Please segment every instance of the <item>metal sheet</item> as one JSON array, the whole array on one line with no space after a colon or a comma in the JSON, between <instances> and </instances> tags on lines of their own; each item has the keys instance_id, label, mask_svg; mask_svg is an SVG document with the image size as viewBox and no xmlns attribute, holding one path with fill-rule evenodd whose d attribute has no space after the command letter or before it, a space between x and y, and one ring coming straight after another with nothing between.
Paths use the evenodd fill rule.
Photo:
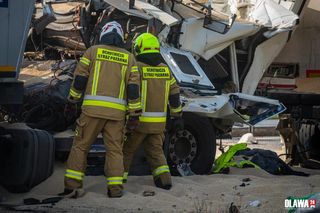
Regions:
<instances>
[{"instance_id":1,"label":"metal sheet","mask_svg":"<svg viewBox=\"0 0 320 213\"><path fill-rule=\"evenodd\" d=\"M121 11L132 15L134 16L148 20L153 18L152 16L148 15L144 12L136 9L129 9L129 5L128 1L120 0L122 1L116 0L104 0L105 2Z\"/></svg>"},{"instance_id":2,"label":"metal sheet","mask_svg":"<svg viewBox=\"0 0 320 213\"><path fill-rule=\"evenodd\" d=\"M136 9L129 9L129 2L128 0L124 1L114 0L103 0L112 6L122 11L148 20L154 18L158 19L159 20L164 24L171 26L179 22L179 20L169 14L150 4L142 1L136 0L135 3L135 8L138 8Z\"/></svg>"},{"instance_id":3,"label":"metal sheet","mask_svg":"<svg viewBox=\"0 0 320 213\"><path fill-rule=\"evenodd\" d=\"M136 0L135 2L135 6L136 8L144 11L148 14L159 20L164 24L171 26L178 23L179 21L179 20L167 13L152 5L148 3L142 1Z\"/></svg>"},{"instance_id":4,"label":"metal sheet","mask_svg":"<svg viewBox=\"0 0 320 213\"><path fill-rule=\"evenodd\" d=\"M245 78L242 86L242 90L241 90L243 93L253 95L261 78L266 70L283 48L287 41L288 37L288 32L284 32L284 33L279 34L264 42L257 47L254 54L254 58L252 62L251 66Z\"/></svg>"}]
</instances>

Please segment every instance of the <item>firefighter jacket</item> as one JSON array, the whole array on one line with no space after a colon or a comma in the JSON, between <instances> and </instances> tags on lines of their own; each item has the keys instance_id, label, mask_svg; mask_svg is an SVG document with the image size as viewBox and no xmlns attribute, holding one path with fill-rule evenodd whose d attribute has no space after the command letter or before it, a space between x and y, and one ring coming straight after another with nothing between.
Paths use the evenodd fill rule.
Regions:
<instances>
[{"instance_id":1,"label":"firefighter jacket","mask_svg":"<svg viewBox=\"0 0 320 213\"><path fill-rule=\"evenodd\" d=\"M151 66L147 64L141 62L137 62L137 63L141 78L141 93L142 113L139 119L140 123L136 130L143 133L156 134L162 133L165 129L167 116L167 108L169 103L170 112L170 116L180 117L182 113L182 109L179 95L180 91L175 79L168 67L164 64L160 64L157 66Z\"/></svg>"},{"instance_id":2,"label":"firefighter jacket","mask_svg":"<svg viewBox=\"0 0 320 213\"><path fill-rule=\"evenodd\" d=\"M77 66L74 76L74 80L71 87L69 95L69 99L79 100L84 92L82 107L82 112L89 116L114 120L121 120L125 119L125 114L128 109L130 115L139 115L141 111L140 92L140 75L133 55L125 50L114 46L104 45L97 45L89 48L84 54Z\"/></svg>"}]
</instances>

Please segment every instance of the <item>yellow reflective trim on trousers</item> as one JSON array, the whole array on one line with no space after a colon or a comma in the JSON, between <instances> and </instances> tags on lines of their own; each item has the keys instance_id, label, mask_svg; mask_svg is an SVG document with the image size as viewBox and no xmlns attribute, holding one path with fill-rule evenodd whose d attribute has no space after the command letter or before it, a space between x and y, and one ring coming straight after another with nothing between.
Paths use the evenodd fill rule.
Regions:
<instances>
[{"instance_id":1,"label":"yellow reflective trim on trousers","mask_svg":"<svg viewBox=\"0 0 320 213\"><path fill-rule=\"evenodd\" d=\"M74 179L81 181L83 179L84 173L73 170L67 169L66 172L65 176L69 178Z\"/></svg>"},{"instance_id":2,"label":"yellow reflective trim on trousers","mask_svg":"<svg viewBox=\"0 0 320 213\"><path fill-rule=\"evenodd\" d=\"M75 170L67 169L66 172L73 173L77 175L85 176L84 175L84 174L85 173L81 172Z\"/></svg>"},{"instance_id":3,"label":"yellow reflective trim on trousers","mask_svg":"<svg viewBox=\"0 0 320 213\"><path fill-rule=\"evenodd\" d=\"M97 106L116 109L123 111L126 111L126 106L121 104L104 101L90 100L84 100L83 102L83 106Z\"/></svg>"},{"instance_id":4,"label":"yellow reflective trim on trousers","mask_svg":"<svg viewBox=\"0 0 320 213\"><path fill-rule=\"evenodd\" d=\"M123 176L123 180L127 180L128 178L128 172L124 172Z\"/></svg>"},{"instance_id":5,"label":"yellow reflective trim on trousers","mask_svg":"<svg viewBox=\"0 0 320 213\"><path fill-rule=\"evenodd\" d=\"M124 178L120 176L116 176L114 177L108 177L107 179L108 181L113 180L121 180Z\"/></svg>"},{"instance_id":6,"label":"yellow reflective trim on trousers","mask_svg":"<svg viewBox=\"0 0 320 213\"><path fill-rule=\"evenodd\" d=\"M73 175L69 174L65 174L65 177L72 178L70 179L75 179L81 181L82 179L82 177L80 177Z\"/></svg>"},{"instance_id":7,"label":"yellow reflective trim on trousers","mask_svg":"<svg viewBox=\"0 0 320 213\"><path fill-rule=\"evenodd\" d=\"M167 122L166 121L166 117L148 117L140 116L139 119L140 122L155 123Z\"/></svg>"},{"instance_id":8,"label":"yellow reflective trim on trousers","mask_svg":"<svg viewBox=\"0 0 320 213\"><path fill-rule=\"evenodd\" d=\"M94 95L96 95L97 91L98 83L99 79L100 71L101 62L100 61L96 61L95 66L94 74L93 77L92 92L91 94Z\"/></svg>"},{"instance_id":9,"label":"yellow reflective trim on trousers","mask_svg":"<svg viewBox=\"0 0 320 213\"><path fill-rule=\"evenodd\" d=\"M164 108L164 112L167 112L167 107L169 95L170 87L170 81L168 80L166 81L165 92L165 101Z\"/></svg>"},{"instance_id":10,"label":"yellow reflective trim on trousers","mask_svg":"<svg viewBox=\"0 0 320 213\"><path fill-rule=\"evenodd\" d=\"M111 181L113 182L108 182L108 185L122 185L123 183L123 181Z\"/></svg>"},{"instance_id":11,"label":"yellow reflective trim on trousers","mask_svg":"<svg viewBox=\"0 0 320 213\"><path fill-rule=\"evenodd\" d=\"M170 108L170 111L174 113L181 112L182 110L181 104L179 107L175 108Z\"/></svg>"},{"instance_id":12,"label":"yellow reflective trim on trousers","mask_svg":"<svg viewBox=\"0 0 320 213\"><path fill-rule=\"evenodd\" d=\"M157 176L163 173L170 172L168 165L164 165L162 166L161 166L157 168L153 171L153 176Z\"/></svg>"},{"instance_id":13,"label":"yellow reflective trim on trousers","mask_svg":"<svg viewBox=\"0 0 320 213\"><path fill-rule=\"evenodd\" d=\"M143 112L145 112L146 106L147 90L147 82L146 80L142 80L142 108Z\"/></svg>"},{"instance_id":14,"label":"yellow reflective trim on trousers","mask_svg":"<svg viewBox=\"0 0 320 213\"><path fill-rule=\"evenodd\" d=\"M127 66L124 66L123 64L121 71L121 81L119 95L119 99L123 99L124 95L125 85L125 81Z\"/></svg>"},{"instance_id":15,"label":"yellow reflective trim on trousers","mask_svg":"<svg viewBox=\"0 0 320 213\"><path fill-rule=\"evenodd\" d=\"M119 185L123 184L123 177L111 177L107 178L108 185L118 185L121 184Z\"/></svg>"}]
</instances>

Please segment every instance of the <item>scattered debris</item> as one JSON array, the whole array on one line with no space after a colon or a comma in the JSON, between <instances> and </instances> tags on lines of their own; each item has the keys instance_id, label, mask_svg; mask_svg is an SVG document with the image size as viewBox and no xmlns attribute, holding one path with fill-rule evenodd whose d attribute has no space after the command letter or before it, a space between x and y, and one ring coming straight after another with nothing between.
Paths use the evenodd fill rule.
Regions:
<instances>
[{"instance_id":1,"label":"scattered debris","mask_svg":"<svg viewBox=\"0 0 320 213\"><path fill-rule=\"evenodd\" d=\"M241 180L244 182L246 182L253 181L249 178L245 178Z\"/></svg>"},{"instance_id":2,"label":"scattered debris","mask_svg":"<svg viewBox=\"0 0 320 213\"><path fill-rule=\"evenodd\" d=\"M155 191L147 190L143 192L143 195L144 197L153 196L155 195Z\"/></svg>"},{"instance_id":3,"label":"scattered debris","mask_svg":"<svg viewBox=\"0 0 320 213\"><path fill-rule=\"evenodd\" d=\"M252 207L257 207L261 206L261 202L258 200L253 200L255 201L250 201L248 205Z\"/></svg>"},{"instance_id":4,"label":"scattered debris","mask_svg":"<svg viewBox=\"0 0 320 213\"><path fill-rule=\"evenodd\" d=\"M232 202L229 208L229 213L240 213L240 211L236 205L235 206L233 202Z\"/></svg>"},{"instance_id":5,"label":"scattered debris","mask_svg":"<svg viewBox=\"0 0 320 213\"><path fill-rule=\"evenodd\" d=\"M238 186L242 187L245 187L246 185L247 184L243 183Z\"/></svg>"},{"instance_id":6,"label":"scattered debris","mask_svg":"<svg viewBox=\"0 0 320 213\"><path fill-rule=\"evenodd\" d=\"M74 124L80 110L80 106L68 104L67 99L68 94L72 81L73 75L76 65L76 60L66 60L64 61L58 61L54 64L51 67L50 73L53 73L53 77L48 79L47 83L41 82L30 82L26 85L24 95L24 103L16 119L17 121L26 122L29 127L45 130L52 132L65 130L70 125ZM31 72L40 72L38 67L34 67L25 73L27 76Z\"/></svg>"},{"instance_id":7,"label":"scattered debris","mask_svg":"<svg viewBox=\"0 0 320 213\"><path fill-rule=\"evenodd\" d=\"M251 167L263 169L269 173L275 175L290 175L305 176L309 176L309 174L303 172L295 171L283 161L279 158L275 152L269 150L259 149L250 149L247 147L247 143L237 143L237 144L230 146L228 150L220 156L214 162L215 166L213 169L213 173L222 173L226 169L230 167L236 167L240 168Z\"/></svg>"},{"instance_id":8,"label":"scattered debris","mask_svg":"<svg viewBox=\"0 0 320 213\"><path fill-rule=\"evenodd\" d=\"M239 139L238 143L245 143L258 144L258 142L256 138L254 137L252 133L247 133L245 134Z\"/></svg>"},{"instance_id":9,"label":"scattered debris","mask_svg":"<svg viewBox=\"0 0 320 213\"><path fill-rule=\"evenodd\" d=\"M177 169L180 175L183 176L190 176L195 175L193 171L192 173L192 171L189 164L183 163L182 164L178 164L177 167Z\"/></svg>"}]
</instances>

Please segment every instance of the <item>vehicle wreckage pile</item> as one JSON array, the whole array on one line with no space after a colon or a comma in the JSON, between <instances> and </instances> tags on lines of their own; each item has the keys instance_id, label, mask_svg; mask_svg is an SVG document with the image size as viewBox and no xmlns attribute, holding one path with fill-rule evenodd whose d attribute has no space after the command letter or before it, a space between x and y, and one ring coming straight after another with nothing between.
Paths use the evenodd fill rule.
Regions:
<instances>
[{"instance_id":1,"label":"vehicle wreckage pile","mask_svg":"<svg viewBox=\"0 0 320 213\"><path fill-rule=\"evenodd\" d=\"M157 35L162 45L162 56L174 73L182 89L182 99L185 104L185 111L193 112L206 117L211 117L215 119L225 118L230 121L221 125L218 121L216 127L220 135L229 131L234 121L254 124L270 116L283 110L283 106L276 102L252 98L236 93L229 93L240 91L253 94L249 91L244 91L246 87L247 75L251 72L250 65L254 59L251 51L267 38L277 34L279 30L284 31L289 30L294 24L297 18L295 14L282 7L270 0L262 0L255 4L236 1L213 1L210 6L210 1L155 1L148 3L141 1L136 1L134 7L130 9L131 2L110 0L76 1L37 1L36 8L29 32L25 53L25 60L56 60L58 64L52 69L53 79L48 85L44 85L43 81L26 86L25 103L19 115L9 119L27 122L30 126L51 131L61 131L74 122L78 109L66 107L66 98L75 64L66 62L71 59L77 60L82 53L89 47L97 43L97 38L103 25L110 20L116 20L125 28L126 49L131 50L132 40L141 32L150 31ZM229 45L238 40L234 47L240 59L233 58L234 54L229 54ZM204 39L202 44L189 42L199 36ZM274 13L267 19L270 7ZM235 76L234 71L239 71L239 76ZM206 100L203 96L215 97ZM229 24L222 22L229 18ZM214 96L222 92L226 95ZM232 25L238 15L237 23ZM229 109L219 110L224 106ZM238 112L234 115L233 108ZM64 63L62 70L60 62Z\"/></svg>"},{"instance_id":2,"label":"vehicle wreckage pile","mask_svg":"<svg viewBox=\"0 0 320 213\"><path fill-rule=\"evenodd\" d=\"M296 9L295 1L286 1L286 8L271 0L257 0L255 4L250 1L196 1L192 0L150 1L135 1L133 8L130 1L107 0L73 1L45 0L36 4L36 8L28 36L24 57L24 67L20 74L20 80L25 80L24 105L16 109L5 109L5 119L25 123L33 128L46 130L52 133L61 132L73 125L80 112L80 105L68 104L67 99L77 61L86 49L96 44L103 25L108 21L115 20L120 23L125 31L125 48L131 52L133 40L142 32L151 32L157 36L161 43L161 52L164 62L169 66L181 89L181 97L183 104L185 130L178 132L168 132L164 147L170 168L176 168L181 175L185 172L192 174L207 174L211 172L215 157L216 139L229 132L236 121L252 125L282 112L286 109L279 101L260 97L252 96L264 72L288 40L290 30L295 26L298 16L292 11ZM46 69L39 68L38 63L48 64Z\"/></svg>"}]
</instances>

